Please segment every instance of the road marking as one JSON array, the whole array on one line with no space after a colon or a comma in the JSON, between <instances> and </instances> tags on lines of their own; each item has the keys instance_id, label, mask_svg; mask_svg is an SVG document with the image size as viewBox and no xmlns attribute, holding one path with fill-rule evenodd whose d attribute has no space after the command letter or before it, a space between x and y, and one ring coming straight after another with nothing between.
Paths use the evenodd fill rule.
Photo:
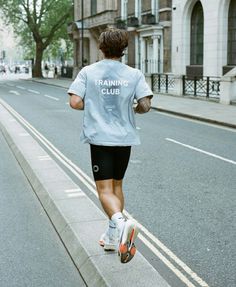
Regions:
<instances>
[{"instance_id":1,"label":"road marking","mask_svg":"<svg viewBox=\"0 0 236 287\"><path fill-rule=\"evenodd\" d=\"M44 155L42 156L38 156L38 159L41 161L45 161L52 160L52 158L48 155Z\"/></svg>"},{"instance_id":2,"label":"road marking","mask_svg":"<svg viewBox=\"0 0 236 287\"><path fill-rule=\"evenodd\" d=\"M32 93L39 94L41 93L39 92L34 90L28 89L26 90Z\"/></svg>"},{"instance_id":3,"label":"road marking","mask_svg":"<svg viewBox=\"0 0 236 287\"><path fill-rule=\"evenodd\" d=\"M15 86L18 88L22 90L26 90L26 88L22 86Z\"/></svg>"},{"instance_id":4,"label":"road marking","mask_svg":"<svg viewBox=\"0 0 236 287\"><path fill-rule=\"evenodd\" d=\"M25 132L21 132L23 133L19 133L19 136L23 137L28 136L29 136L29 133Z\"/></svg>"},{"instance_id":5,"label":"road marking","mask_svg":"<svg viewBox=\"0 0 236 287\"><path fill-rule=\"evenodd\" d=\"M83 197L87 195L79 188L74 188L76 189L70 189L63 191L68 195L66 196L72 198L77 197Z\"/></svg>"},{"instance_id":6,"label":"road marking","mask_svg":"<svg viewBox=\"0 0 236 287\"><path fill-rule=\"evenodd\" d=\"M71 198L82 197L86 196L85 193L77 193L75 194L67 194L67 197Z\"/></svg>"},{"instance_id":7,"label":"road marking","mask_svg":"<svg viewBox=\"0 0 236 287\"><path fill-rule=\"evenodd\" d=\"M175 140L174 139L166 138L166 140L174 143L185 147L190 149L207 155L221 160L232 164L236 165L236 162L234 161L220 156L203 150L192 146L190 145L185 144Z\"/></svg>"},{"instance_id":8,"label":"road marking","mask_svg":"<svg viewBox=\"0 0 236 287\"><path fill-rule=\"evenodd\" d=\"M66 102L66 105L69 105L69 102Z\"/></svg>"},{"instance_id":9,"label":"road marking","mask_svg":"<svg viewBox=\"0 0 236 287\"><path fill-rule=\"evenodd\" d=\"M11 90L8 92L16 95L19 96L20 94L20 93L14 90Z\"/></svg>"},{"instance_id":10,"label":"road marking","mask_svg":"<svg viewBox=\"0 0 236 287\"><path fill-rule=\"evenodd\" d=\"M76 189L68 189L63 192L67 193L72 193L81 192L83 191L79 188L74 188Z\"/></svg>"},{"instance_id":11,"label":"road marking","mask_svg":"<svg viewBox=\"0 0 236 287\"><path fill-rule=\"evenodd\" d=\"M59 98L54 97L47 95L45 95L43 96L51 99L54 100L59 101Z\"/></svg>"},{"instance_id":12,"label":"road marking","mask_svg":"<svg viewBox=\"0 0 236 287\"><path fill-rule=\"evenodd\" d=\"M198 284L203 287L209 287L209 285L194 272L182 261L155 236L136 220L124 209L124 215L136 222L139 229L144 233L146 237L145 237L140 233L138 236L143 243L157 256L158 256L167 267L183 282L189 287L196 287L184 274L182 270L182 272L169 261L166 257L167 256L172 260L187 274ZM49 141L41 134L29 123L12 108L6 103L0 99L0 101L5 108L13 115L17 118L19 122L29 130L30 130L33 135L66 167L97 197L96 186L93 180L86 174L82 170L63 154ZM158 248L164 252L165 256L158 250ZM145 238L148 237L155 245ZM91 201L94 205L93 201Z\"/></svg>"}]
</instances>

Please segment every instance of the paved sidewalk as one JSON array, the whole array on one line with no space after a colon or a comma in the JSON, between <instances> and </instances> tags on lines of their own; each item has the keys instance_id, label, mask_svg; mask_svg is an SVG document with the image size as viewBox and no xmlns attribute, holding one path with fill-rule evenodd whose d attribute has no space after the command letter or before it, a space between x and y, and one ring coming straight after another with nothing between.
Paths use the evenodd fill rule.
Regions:
<instances>
[{"instance_id":1,"label":"paved sidewalk","mask_svg":"<svg viewBox=\"0 0 236 287\"><path fill-rule=\"evenodd\" d=\"M187 117L200 120L218 124L230 127L236 128L236 106L232 105L225 105L214 102L209 101L202 99L197 99L193 98L172 96L160 94L161 95L155 95L152 101L152 107L157 110L170 113ZM61 87L68 88L72 81L71 79L60 78L62 79L32 79L35 81L46 84L53 85Z\"/></svg>"}]
</instances>

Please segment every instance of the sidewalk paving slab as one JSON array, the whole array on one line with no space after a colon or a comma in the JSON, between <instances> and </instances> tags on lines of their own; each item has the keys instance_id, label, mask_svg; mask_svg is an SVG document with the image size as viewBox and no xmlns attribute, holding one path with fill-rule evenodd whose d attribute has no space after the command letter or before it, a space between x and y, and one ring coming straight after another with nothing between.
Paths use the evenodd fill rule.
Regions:
<instances>
[{"instance_id":1,"label":"sidewalk paving slab","mask_svg":"<svg viewBox=\"0 0 236 287\"><path fill-rule=\"evenodd\" d=\"M107 220L104 214L83 192L61 168L49 156L48 160L40 160L39 156L48 157L46 152L31 135L21 136L27 133L21 124L16 121L7 109L8 105L4 102L0 100L0 125L2 132L40 201L43 207L80 272L87 285L95 287L112 286L118 287L127 285L127 281L129 287L169 287L169 285L144 257L138 252L133 260L128 264L121 264L116 253L107 253L99 246L98 241L107 224ZM77 188L76 197L71 198L67 192L72 188Z\"/></svg>"}]
</instances>

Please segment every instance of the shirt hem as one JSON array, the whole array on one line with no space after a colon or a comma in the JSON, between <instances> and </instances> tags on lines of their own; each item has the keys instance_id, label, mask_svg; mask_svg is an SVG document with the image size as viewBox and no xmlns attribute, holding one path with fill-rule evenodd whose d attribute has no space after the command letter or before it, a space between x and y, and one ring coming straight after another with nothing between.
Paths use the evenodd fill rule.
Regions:
<instances>
[{"instance_id":1,"label":"shirt hem","mask_svg":"<svg viewBox=\"0 0 236 287\"><path fill-rule=\"evenodd\" d=\"M93 142L95 141L81 139L81 142L85 144L87 143L89 144L103 146L136 146L141 144L141 142L137 142L133 143L135 142L125 143L126 144L117 142L116 143L112 142Z\"/></svg>"}]
</instances>

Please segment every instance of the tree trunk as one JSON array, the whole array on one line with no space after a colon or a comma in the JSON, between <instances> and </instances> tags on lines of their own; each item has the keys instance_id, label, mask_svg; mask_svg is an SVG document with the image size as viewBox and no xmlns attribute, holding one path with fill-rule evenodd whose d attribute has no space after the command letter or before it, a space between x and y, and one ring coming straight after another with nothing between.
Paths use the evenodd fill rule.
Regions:
<instances>
[{"instance_id":1,"label":"tree trunk","mask_svg":"<svg viewBox=\"0 0 236 287\"><path fill-rule=\"evenodd\" d=\"M44 52L43 45L41 42L36 42L36 57L35 62L33 67L32 76L35 77L42 77L42 68L41 66L42 64L43 50Z\"/></svg>"}]
</instances>

